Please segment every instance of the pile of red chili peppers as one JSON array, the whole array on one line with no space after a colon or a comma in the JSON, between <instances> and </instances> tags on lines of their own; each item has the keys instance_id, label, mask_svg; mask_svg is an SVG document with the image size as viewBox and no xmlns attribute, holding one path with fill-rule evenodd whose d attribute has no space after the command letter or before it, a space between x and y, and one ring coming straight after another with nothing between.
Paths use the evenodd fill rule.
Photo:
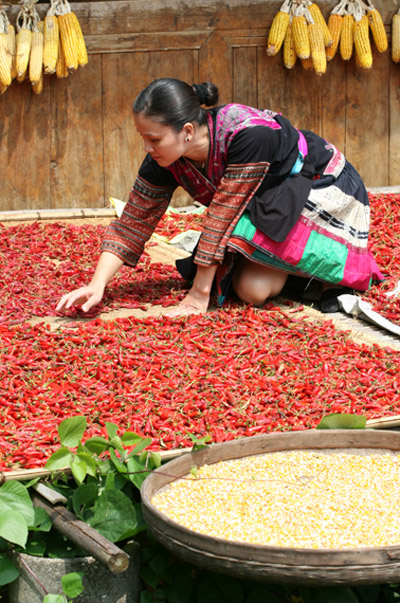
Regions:
<instances>
[{"instance_id":1,"label":"pile of red chili peppers","mask_svg":"<svg viewBox=\"0 0 400 603\"><path fill-rule=\"evenodd\" d=\"M296 430L314 427L325 414L336 412L359 413L369 418L400 414L400 351L354 342L348 334L336 330L331 322L311 323L298 316L295 309L282 310L271 303L261 310L248 307L233 307L204 315L181 318L118 319L111 321L94 320L54 331L44 324L33 326L26 321L32 315L54 315L54 307L62 292L87 282L99 251L103 227L35 223L2 229L0 256L3 289L0 298L0 470L40 467L58 445L57 426L65 417L86 414L89 425L88 436L103 433L105 421L117 423L123 431L128 429L153 438L153 449L166 449L191 445L189 433L201 437L208 434L217 442L279 430ZM387 301L383 292L392 289L400 274L398 211L400 196L384 195L371 198L372 217L371 247L387 280L364 295L381 311L387 311L393 321L400 322L399 301ZM172 304L183 294L183 288L175 269L151 263L145 256L133 274L129 268L122 269L101 308L141 307L144 302ZM160 234L176 235L176 221L167 217L158 228ZM200 221L179 218L185 228L200 227Z\"/></svg>"}]
</instances>

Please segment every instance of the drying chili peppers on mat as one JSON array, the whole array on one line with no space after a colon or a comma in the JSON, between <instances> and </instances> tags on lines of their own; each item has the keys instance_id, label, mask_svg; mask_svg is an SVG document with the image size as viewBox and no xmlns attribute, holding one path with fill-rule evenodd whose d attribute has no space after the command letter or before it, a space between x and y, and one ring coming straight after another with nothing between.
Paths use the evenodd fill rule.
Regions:
<instances>
[{"instance_id":1,"label":"drying chili peppers on mat","mask_svg":"<svg viewBox=\"0 0 400 603\"><path fill-rule=\"evenodd\" d=\"M0 305L0 470L41 467L58 445L57 427L66 416L85 415L88 419L90 436L102 434L106 420L117 423L123 433L126 429L151 437L154 451L192 445L190 434L200 437L208 435L216 442L276 431L313 428L325 414L341 412L357 413L372 418L400 414L399 350L355 342L348 333L336 329L331 321L311 322L291 307L279 308L272 301L261 309L236 305L203 315L175 318L162 317L126 318L104 321L95 317L101 309L142 307L144 303L172 305L184 294L184 284L173 267L152 263L146 255L133 275L129 268L124 268L110 286L101 308L85 323L76 322L54 331L45 324L31 325L27 320L33 316L54 316L54 306L62 291L86 283L96 261L104 228L99 226L36 222L1 228L0 261L2 276ZM394 288L400 277L399 213L400 195L371 195L372 224L370 245L386 280L363 295L381 313L400 325L399 301L384 294ZM157 228L160 235L170 237L187 228L200 228L201 217L166 217Z\"/></svg>"}]
</instances>

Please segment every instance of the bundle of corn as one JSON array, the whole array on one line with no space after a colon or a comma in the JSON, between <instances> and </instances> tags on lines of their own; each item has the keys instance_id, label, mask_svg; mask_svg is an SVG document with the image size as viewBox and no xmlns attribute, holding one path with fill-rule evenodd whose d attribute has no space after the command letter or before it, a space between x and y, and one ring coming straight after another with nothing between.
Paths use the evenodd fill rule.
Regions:
<instances>
[{"instance_id":1,"label":"bundle of corn","mask_svg":"<svg viewBox=\"0 0 400 603\"><path fill-rule=\"evenodd\" d=\"M273 20L268 38L267 51L268 56L275 56L283 45L283 64L288 69L292 69L296 63L298 57L300 58L304 67L313 69L317 74L322 75L326 70L325 48L332 44L332 37L320 9L316 3L311 0L285 0Z\"/></svg>"},{"instance_id":2,"label":"bundle of corn","mask_svg":"<svg viewBox=\"0 0 400 603\"><path fill-rule=\"evenodd\" d=\"M327 61L331 61L335 55L339 46L340 39L343 25L343 19L346 9L347 0L341 0L333 9L330 14L328 18L328 28L330 31L332 39L332 44L328 47L326 51Z\"/></svg>"},{"instance_id":3,"label":"bundle of corn","mask_svg":"<svg viewBox=\"0 0 400 603\"><path fill-rule=\"evenodd\" d=\"M370 69L372 65L372 52L369 33L370 30L376 47L379 52L386 52L388 45L387 37L381 15L370 0L366 0L366 4L363 0L341 0L331 12L327 22L332 35L333 43L327 50L327 60L331 62L339 47L341 58L349 62L355 49L356 66L366 69Z\"/></svg>"},{"instance_id":4,"label":"bundle of corn","mask_svg":"<svg viewBox=\"0 0 400 603\"><path fill-rule=\"evenodd\" d=\"M20 83L29 78L29 67L32 45L32 39L33 31L38 34L38 24L40 19L36 10L33 2L24 2L21 9L18 14L16 21L16 27L17 31L16 38L16 78ZM38 40L35 35L35 51L33 56L36 61L36 49Z\"/></svg>"},{"instance_id":5,"label":"bundle of corn","mask_svg":"<svg viewBox=\"0 0 400 603\"><path fill-rule=\"evenodd\" d=\"M275 56L279 51L284 41L290 20L290 15L289 13L291 4L291 0L284 0L284 1L274 18L269 32L267 44L267 56Z\"/></svg>"},{"instance_id":6,"label":"bundle of corn","mask_svg":"<svg viewBox=\"0 0 400 603\"><path fill-rule=\"evenodd\" d=\"M366 13L374 42L377 49L380 53L385 52L388 47L388 41L382 17L379 11L375 7L370 0L366 0Z\"/></svg>"},{"instance_id":7,"label":"bundle of corn","mask_svg":"<svg viewBox=\"0 0 400 603\"><path fill-rule=\"evenodd\" d=\"M399 11L393 15L392 22L392 29L391 50L392 60L396 63L400 63L400 8Z\"/></svg>"},{"instance_id":8,"label":"bundle of corn","mask_svg":"<svg viewBox=\"0 0 400 603\"><path fill-rule=\"evenodd\" d=\"M368 18L364 11L362 4L359 1L354 7L354 22L353 33L354 45L356 56L356 63L358 67L365 69L371 69L373 61L371 46L369 36L369 23Z\"/></svg>"},{"instance_id":9,"label":"bundle of corn","mask_svg":"<svg viewBox=\"0 0 400 603\"><path fill-rule=\"evenodd\" d=\"M12 47L12 39L10 35L9 22L5 9L1 9L0 12L0 94L3 94L11 83L13 78L12 71L14 50Z\"/></svg>"},{"instance_id":10,"label":"bundle of corn","mask_svg":"<svg viewBox=\"0 0 400 603\"><path fill-rule=\"evenodd\" d=\"M54 9L54 14L57 18L60 35L59 54L63 53L66 68L69 73L73 73L77 70L79 66L83 66L87 64L88 58L86 46L78 18L72 10L68 0L57 0Z\"/></svg>"}]
</instances>

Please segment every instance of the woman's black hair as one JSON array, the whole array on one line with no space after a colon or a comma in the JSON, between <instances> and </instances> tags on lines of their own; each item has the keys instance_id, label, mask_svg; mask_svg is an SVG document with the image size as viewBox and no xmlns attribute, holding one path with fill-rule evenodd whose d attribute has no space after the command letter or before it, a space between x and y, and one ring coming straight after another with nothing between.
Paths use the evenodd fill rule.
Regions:
<instances>
[{"instance_id":1,"label":"woman's black hair","mask_svg":"<svg viewBox=\"0 0 400 603\"><path fill-rule=\"evenodd\" d=\"M207 112L200 105L212 106L218 102L218 88L210 82L190 85L180 80L172 78L159 78L150 83L137 97L133 105L133 110L135 114L143 113L145 117L154 119L160 123L172 127L177 133L181 131L186 122L195 122L200 125L206 123Z\"/></svg>"}]
</instances>

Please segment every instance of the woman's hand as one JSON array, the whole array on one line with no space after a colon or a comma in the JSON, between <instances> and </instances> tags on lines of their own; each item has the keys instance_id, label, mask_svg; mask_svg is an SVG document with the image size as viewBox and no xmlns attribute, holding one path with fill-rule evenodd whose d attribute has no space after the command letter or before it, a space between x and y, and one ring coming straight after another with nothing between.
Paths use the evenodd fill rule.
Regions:
<instances>
[{"instance_id":1,"label":"woman's hand","mask_svg":"<svg viewBox=\"0 0 400 603\"><path fill-rule=\"evenodd\" d=\"M56 311L68 309L73 305L80 306L83 311L87 312L102 300L105 288L108 283L123 265L123 261L112 253L108 252L103 252L100 256L95 272L91 281L88 285L75 290L66 294L61 298L56 307Z\"/></svg>"},{"instance_id":2,"label":"woman's hand","mask_svg":"<svg viewBox=\"0 0 400 603\"><path fill-rule=\"evenodd\" d=\"M199 296L197 295L191 290L185 298L180 302L178 306L174 308L163 313L163 315L171 317L182 316L205 313L208 308L210 296L209 295Z\"/></svg>"},{"instance_id":3,"label":"woman's hand","mask_svg":"<svg viewBox=\"0 0 400 603\"><path fill-rule=\"evenodd\" d=\"M64 309L68 310L72 306L80 306L83 311L87 312L94 306L101 302L104 292L104 287L89 285L87 287L82 287L64 295L57 304L56 311L60 311Z\"/></svg>"},{"instance_id":4,"label":"woman's hand","mask_svg":"<svg viewBox=\"0 0 400 603\"><path fill-rule=\"evenodd\" d=\"M171 317L178 316L183 316L193 314L205 313L208 308L210 300L210 295L213 281L217 267L217 265L213 265L209 266L198 266L192 287L187 295L180 303L177 307L163 314Z\"/></svg>"}]
</instances>

